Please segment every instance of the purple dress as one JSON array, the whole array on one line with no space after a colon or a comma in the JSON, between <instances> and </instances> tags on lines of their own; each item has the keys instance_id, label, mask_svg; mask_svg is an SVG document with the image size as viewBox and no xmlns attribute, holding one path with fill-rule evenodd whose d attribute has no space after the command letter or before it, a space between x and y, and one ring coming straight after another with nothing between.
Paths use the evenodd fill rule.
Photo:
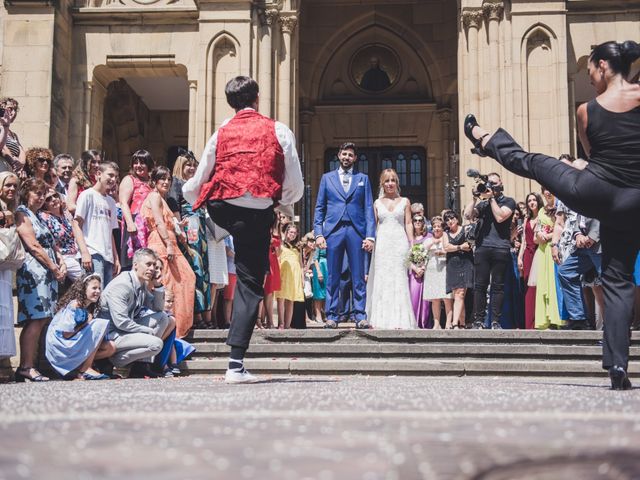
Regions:
<instances>
[{"instance_id":1,"label":"purple dress","mask_svg":"<svg viewBox=\"0 0 640 480\"><path fill-rule=\"evenodd\" d=\"M423 290L424 276L419 278L416 277L413 271L409 270L409 286L411 301L418 327L423 329L432 328L432 321L430 317L430 302L427 300L423 300ZM417 238L414 242L414 244L422 243L431 237L431 233L426 236Z\"/></svg>"}]
</instances>

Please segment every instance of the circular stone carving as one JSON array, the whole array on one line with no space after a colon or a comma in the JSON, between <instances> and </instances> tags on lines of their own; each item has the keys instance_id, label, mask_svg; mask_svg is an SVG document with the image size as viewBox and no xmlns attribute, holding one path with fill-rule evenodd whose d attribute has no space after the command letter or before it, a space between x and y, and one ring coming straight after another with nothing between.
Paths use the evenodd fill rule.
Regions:
<instances>
[{"instance_id":1,"label":"circular stone carving","mask_svg":"<svg viewBox=\"0 0 640 480\"><path fill-rule=\"evenodd\" d=\"M400 75L401 65L399 58L395 52L386 46L378 44L369 44L359 49L351 58L349 68L350 76L353 82L357 87L366 92L372 94L378 94L387 91L394 86Z\"/></svg>"},{"instance_id":2,"label":"circular stone carving","mask_svg":"<svg viewBox=\"0 0 640 480\"><path fill-rule=\"evenodd\" d=\"M134 6L137 5L143 5L147 6L151 5L160 6L169 5L178 1L179 0L126 0L122 3Z\"/></svg>"}]
</instances>

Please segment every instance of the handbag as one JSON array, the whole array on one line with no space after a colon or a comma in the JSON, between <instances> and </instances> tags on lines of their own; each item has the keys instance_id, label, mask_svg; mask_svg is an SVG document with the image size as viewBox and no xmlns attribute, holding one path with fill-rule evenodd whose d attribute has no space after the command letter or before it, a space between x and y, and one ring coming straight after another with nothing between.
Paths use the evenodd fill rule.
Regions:
<instances>
[{"instance_id":1,"label":"handbag","mask_svg":"<svg viewBox=\"0 0 640 480\"><path fill-rule=\"evenodd\" d=\"M313 296L313 292L311 280L306 274L302 274L304 275L304 288L303 286L304 294L305 298L312 298Z\"/></svg>"},{"instance_id":2,"label":"handbag","mask_svg":"<svg viewBox=\"0 0 640 480\"><path fill-rule=\"evenodd\" d=\"M18 234L15 226L12 226L4 228L0 228L0 270L17 270L22 266L25 260L26 256L24 248Z\"/></svg>"}]
</instances>

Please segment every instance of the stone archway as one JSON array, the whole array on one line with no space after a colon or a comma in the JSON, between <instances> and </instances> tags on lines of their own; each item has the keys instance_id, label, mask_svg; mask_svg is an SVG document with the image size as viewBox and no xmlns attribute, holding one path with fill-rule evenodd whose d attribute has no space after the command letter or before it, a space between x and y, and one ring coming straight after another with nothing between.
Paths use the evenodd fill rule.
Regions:
<instances>
[{"instance_id":1,"label":"stone archway","mask_svg":"<svg viewBox=\"0 0 640 480\"><path fill-rule=\"evenodd\" d=\"M422 6L409 4L392 8L376 6L360 8L360 15L344 16L334 10L330 14L342 22L340 27L329 32L326 24L331 18L317 18L324 13L319 8L302 17L300 48L301 67L300 72L301 135L306 177L312 193L307 201L307 211L311 211L320 176L330 168L332 151L345 141L354 141L363 151L372 185L378 185L377 175L384 167L407 168L404 177L407 183L402 185L413 200L422 202L430 215L444 208L444 194L452 134L450 130L452 105L456 100L455 87L455 75L441 74L456 64L456 45L442 58L430 54L436 45L428 40L432 33L413 30L405 20L405 15L421 11ZM451 38L456 39L456 13L454 7L450 13ZM312 18L326 27L319 29L307 23ZM431 7L438 7L440 2L433 0ZM322 42L324 49L315 49ZM443 1L442 9L449 10Z\"/></svg>"},{"instance_id":2,"label":"stone archway","mask_svg":"<svg viewBox=\"0 0 640 480\"><path fill-rule=\"evenodd\" d=\"M171 152L178 146L187 147L189 132L189 86L185 67L180 65L108 66L95 67L93 80L91 118L89 132L90 144L99 146L105 153L107 158L117 162L123 171L128 170L131 154L138 149L145 149L151 152L157 164L171 164Z\"/></svg>"}]
</instances>

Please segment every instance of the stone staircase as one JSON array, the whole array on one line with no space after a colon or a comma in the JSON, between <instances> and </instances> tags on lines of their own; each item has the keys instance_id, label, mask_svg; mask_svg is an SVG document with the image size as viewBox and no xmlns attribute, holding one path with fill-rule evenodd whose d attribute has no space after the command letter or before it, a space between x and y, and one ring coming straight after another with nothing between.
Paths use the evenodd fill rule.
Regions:
<instances>
[{"instance_id":1,"label":"stone staircase","mask_svg":"<svg viewBox=\"0 0 640 480\"><path fill-rule=\"evenodd\" d=\"M255 330L245 364L252 373L317 375L321 374L414 375L519 375L542 376L603 376L607 373L601 369L601 332L592 331L452 330L357 330L342 325L338 330L327 330L312 328L305 330ZM227 330L195 330L188 339L198 350L182 365L189 374L221 374L226 370L229 348L225 343ZM630 373L640 373L640 335L632 337Z\"/></svg>"}]
</instances>

